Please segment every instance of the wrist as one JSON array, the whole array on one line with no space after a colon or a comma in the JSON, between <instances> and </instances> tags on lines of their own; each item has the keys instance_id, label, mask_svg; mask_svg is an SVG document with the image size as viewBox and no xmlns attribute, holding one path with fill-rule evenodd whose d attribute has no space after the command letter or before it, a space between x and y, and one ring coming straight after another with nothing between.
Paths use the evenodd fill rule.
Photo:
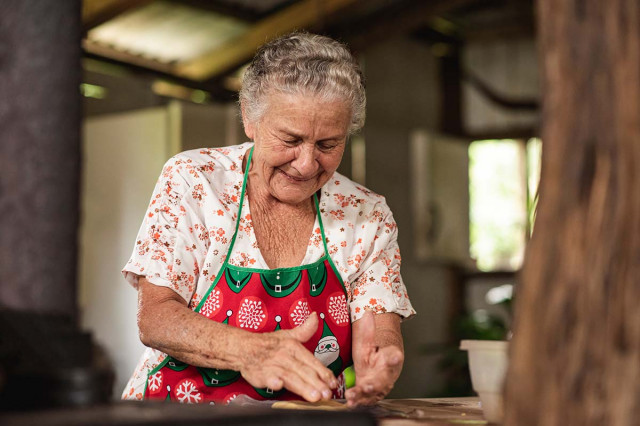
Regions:
<instances>
[{"instance_id":1,"label":"wrist","mask_svg":"<svg viewBox=\"0 0 640 426\"><path fill-rule=\"evenodd\" d=\"M254 333L244 330L236 329L237 331L233 336L233 341L230 342L233 349L233 370L242 372L242 371L255 365L258 354L266 350L264 343L267 336L263 333Z\"/></svg>"}]
</instances>

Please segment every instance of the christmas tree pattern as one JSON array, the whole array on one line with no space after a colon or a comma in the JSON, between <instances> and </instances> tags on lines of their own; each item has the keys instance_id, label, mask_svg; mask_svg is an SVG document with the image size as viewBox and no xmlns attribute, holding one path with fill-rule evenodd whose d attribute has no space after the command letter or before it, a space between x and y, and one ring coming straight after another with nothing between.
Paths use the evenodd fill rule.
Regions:
<instances>
[{"instance_id":1,"label":"christmas tree pattern","mask_svg":"<svg viewBox=\"0 0 640 426\"><path fill-rule=\"evenodd\" d=\"M234 382L240 378L241 374L237 371L211 368L196 367L201 375L206 386L215 387L221 387L226 386ZM223 324L228 324L230 318L233 313L233 310L227 310L226 314L226 318L223 322Z\"/></svg>"},{"instance_id":2,"label":"christmas tree pattern","mask_svg":"<svg viewBox=\"0 0 640 426\"><path fill-rule=\"evenodd\" d=\"M279 396L285 393L286 389L284 388L278 391L273 390L268 388L254 388L258 394L265 398L274 398ZM275 319L276 323L275 331L281 330L280 322L282 321L282 317L280 315L276 315L274 319Z\"/></svg>"},{"instance_id":3,"label":"christmas tree pattern","mask_svg":"<svg viewBox=\"0 0 640 426\"><path fill-rule=\"evenodd\" d=\"M325 319L324 313L320 313L320 317L323 322L323 332L314 352L314 356L319 360L337 376L342 370L342 360L340 357L340 348L337 339L330 329Z\"/></svg>"}]
</instances>

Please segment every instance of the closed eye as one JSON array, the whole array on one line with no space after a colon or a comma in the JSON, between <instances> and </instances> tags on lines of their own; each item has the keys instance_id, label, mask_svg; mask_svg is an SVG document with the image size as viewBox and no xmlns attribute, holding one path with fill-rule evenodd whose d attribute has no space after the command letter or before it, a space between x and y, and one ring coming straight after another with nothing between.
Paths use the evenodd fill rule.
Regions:
<instances>
[{"instance_id":1,"label":"closed eye","mask_svg":"<svg viewBox=\"0 0 640 426\"><path fill-rule=\"evenodd\" d=\"M333 149L338 146L338 142L334 140L322 140L324 141L319 141L317 144L318 148L323 151L328 151Z\"/></svg>"}]
</instances>

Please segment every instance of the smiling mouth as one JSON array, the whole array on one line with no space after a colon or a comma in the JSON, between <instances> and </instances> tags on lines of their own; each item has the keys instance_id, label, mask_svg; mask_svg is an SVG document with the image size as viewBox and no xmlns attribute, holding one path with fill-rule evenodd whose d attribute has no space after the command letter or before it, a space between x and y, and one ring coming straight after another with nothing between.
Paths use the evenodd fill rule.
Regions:
<instances>
[{"instance_id":1,"label":"smiling mouth","mask_svg":"<svg viewBox=\"0 0 640 426\"><path fill-rule=\"evenodd\" d=\"M316 177L314 176L306 178L300 177L296 177L292 176L280 169L277 169L289 180L295 182L301 183L310 181Z\"/></svg>"}]
</instances>

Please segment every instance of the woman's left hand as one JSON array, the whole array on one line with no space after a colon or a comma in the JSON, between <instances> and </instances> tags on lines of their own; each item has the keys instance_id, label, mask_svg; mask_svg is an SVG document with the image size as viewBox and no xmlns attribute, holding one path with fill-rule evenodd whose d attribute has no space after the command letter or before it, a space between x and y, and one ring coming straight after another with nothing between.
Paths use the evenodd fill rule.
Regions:
<instances>
[{"instance_id":1,"label":"woman's left hand","mask_svg":"<svg viewBox=\"0 0 640 426\"><path fill-rule=\"evenodd\" d=\"M384 398L390 392L402 369L404 357L402 339L400 328L400 318L395 314L375 314L367 310L362 318L353 323L353 357L356 380L355 386L347 390L346 395L348 406L371 405Z\"/></svg>"}]
</instances>

